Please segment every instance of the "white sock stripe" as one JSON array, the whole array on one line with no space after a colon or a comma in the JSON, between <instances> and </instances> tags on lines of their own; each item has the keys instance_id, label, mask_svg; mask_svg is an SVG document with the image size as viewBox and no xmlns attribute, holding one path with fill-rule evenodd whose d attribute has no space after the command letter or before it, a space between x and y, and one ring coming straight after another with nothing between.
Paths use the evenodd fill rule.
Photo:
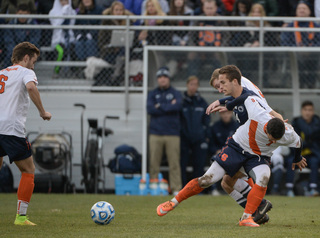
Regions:
<instances>
[{"instance_id":1,"label":"white sock stripe","mask_svg":"<svg viewBox=\"0 0 320 238\"><path fill-rule=\"evenodd\" d=\"M239 204L240 204L246 201L247 199L246 198L242 198L242 199L235 201Z\"/></svg>"},{"instance_id":2,"label":"white sock stripe","mask_svg":"<svg viewBox=\"0 0 320 238\"><path fill-rule=\"evenodd\" d=\"M249 185L240 193L244 195L245 194L249 193L251 189L251 187Z\"/></svg>"}]
</instances>

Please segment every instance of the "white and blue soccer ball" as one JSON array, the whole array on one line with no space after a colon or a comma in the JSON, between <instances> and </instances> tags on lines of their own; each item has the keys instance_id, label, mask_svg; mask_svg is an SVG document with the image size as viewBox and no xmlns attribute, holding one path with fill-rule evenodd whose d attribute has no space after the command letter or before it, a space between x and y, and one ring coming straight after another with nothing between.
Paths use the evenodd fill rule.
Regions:
<instances>
[{"instance_id":1,"label":"white and blue soccer ball","mask_svg":"<svg viewBox=\"0 0 320 238\"><path fill-rule=\"evenodd\" d=\"M96 223L102 225L106 225L108 224L114 219L115 215L115 211L113 207L110 203L103 201L99 201L92 206L91 211L90 210L92 220Z\"/></svg>"}]
</instances>

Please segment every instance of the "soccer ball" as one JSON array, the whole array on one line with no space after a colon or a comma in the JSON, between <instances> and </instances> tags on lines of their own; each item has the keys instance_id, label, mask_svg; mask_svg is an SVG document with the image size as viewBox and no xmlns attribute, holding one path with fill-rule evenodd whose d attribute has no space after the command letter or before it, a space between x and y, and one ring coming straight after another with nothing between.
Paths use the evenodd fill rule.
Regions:
<instances>
[{"instance_id":1,"label":"soccer ball","mask_svg":"<svg viewBox=\"0 0 320 238\"><path fill-rule=\"evenodd\" d=\"M103 201L99 201L92 206L91 211L90 210L92 220L96 223L102 225L106 225L110 223L114 218L115 214L115 211L113 207L110 203Z\"/></svg>"}]
</instances>

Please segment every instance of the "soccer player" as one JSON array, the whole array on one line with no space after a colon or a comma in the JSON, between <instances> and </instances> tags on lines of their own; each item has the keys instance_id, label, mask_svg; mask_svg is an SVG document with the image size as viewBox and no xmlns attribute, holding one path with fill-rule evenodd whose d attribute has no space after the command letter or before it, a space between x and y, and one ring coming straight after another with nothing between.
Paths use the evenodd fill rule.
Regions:
<instances>
[{"instance_id":1,"label":"soccer player","mask_svg":"<svg viewBox=\"0 0 320 238\"><path fill-rule=\"evenodd\" d=\"M159 205L157 211L159 216L165 215L184 200L199 193L205 188L219 181L227 172L230 176L234 176L240 169L243 165L246 173L250 175L255 181L253 188L249 193L245 211L239 223L240 226L260 226L252 220L252 214L256 211L265 194L270 175L270 169L268 165L268 161L273 151L280 145L285 145L297 148L295 160L292 166L298 165L300 169L306 167L306 160L300 156L301 146L300 137L296 134L291 126L284 123L282 119L272 117L261 105L261 99L257 96L248 94L247 97L243 98L245 107L247 111L249 119L237 130L233 137L228 140L227 144L205 174L202 177L191 180L172 200ZM244 89L240 86L241 74L235 77L226 78L226 74L220 79L220 88L226 95L230 95L237 99L241 94Z\"/></svg>"},{"instance_id":2,"label":"soccer player","mask_svg":"<svg viewBox=\"0 0 320 238\"><path fill-rule=\"evenodd\" d=\"M40 116L45 120L51 120L51 113L46 111L43 107L39 92L36 86L38 83L34 70L34 65L40 53L39 49L34 45L28 42L22 42L14 47L11 59L13 65L0 71L0 160L0 169L3 162L3 156L8 155L10 163L14 162L21 172L21 178L17 193L18 198L16 219L14 225L37 225L27 219L29 218L26 215L28 206L34 189L34 176L35 168L31 151L31 146L25 135L25 126L26 118L30 102L29 97L38 109Z\"/></svg>"},{"instance_id":3,"label":"soccer player","mask_svg":"<svg viewBox=\"0 0 320 238\"><path fill-rule=\"evenodd\" d=\"M236 173L232 178L226 174L223 178L221 184L223 188L238 204L244 208L246 205L248 195L253 185L246 175L241 172ZM241 86L245 88L242 92L243 94L248 93L248 90L251 91L261 99L261 105L265 108L267 112L276 117L283 119L281 115L274 111L268 104L264 96L259 88L248 79L242 76L240 70L235 66L226 66L223 68L230 68L232 74L237 74L241 79ZM254 216L254 221L259 224L263 224L269 221L269 217L266 213L273 207L270 201L263 199L257 211ZM248 117L247 112L243 104L234 110L234 113L237 120L241 125L247 121ZM210 81L210 85L215 88L221 93L223 92L220 89L219 72L220 68L217 68L212 74ZM225 103L225 101L234 99L232 97L222 98L224 99L217 100L210 104L206 112L208 115L213 112L214 109ZM264 212L260 214L259 210Z\"/></svg>"}]
</instances>

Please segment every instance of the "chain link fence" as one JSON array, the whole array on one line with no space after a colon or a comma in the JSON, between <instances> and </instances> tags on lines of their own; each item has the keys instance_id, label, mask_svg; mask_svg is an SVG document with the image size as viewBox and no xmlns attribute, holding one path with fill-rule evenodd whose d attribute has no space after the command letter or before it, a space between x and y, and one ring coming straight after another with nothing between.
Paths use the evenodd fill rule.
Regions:
<instances>
[{"instance_id":1,"label":"chain link fence","mask_svg":"<svg viewBox=\"0 0 320 238\"><path fill-rule=\"evenodd\" d=\"M201 17L152 17L162 19L162 23L156 26L145 26L129 25L134 21L142 21L151 17L121 17L89 16L100 23L100 25L65 25L57 26L38 24L41 18L43 23L48 18L38 15L32 17L28 16L28 22L20 25L18 19L26 16L10 15L11 21L7 24L0 25L1 39L0 63L2 68L9 66L12 49L18 42L29 41L37 45L42 51L35 70L43 85L72 85L99 86L142 86L143 80L143 49L145 45L173 46L180 47L184 46L249 48L256 47L296 47L307 41L306 46L310 46L310 52L303 52L297 53L298 69L301 88L320 88L319 69L319 52L313 52L313 48L320 45L320 33L319 28L299 28L301 40L297 41L297 29L288 27L284 28L265 25L266 21L280 22L278 18L244 18L240 21L234 17L205 18ZM208 81L214 69L227 64L235 64L241 69L243 74L254 81L259 78L260 86L268 88L290 88L291 84L289 63L290 57L287 53L276 54L265 52L261 53L253 52L229 53L219 52L167 52L156 56L157 60L156 66L168 65L172 73L173 80L182 81L191 75L195 75L204 81ZM126 20L126 25L114 26L107 24L114 18ZM248 26L236 26L232 22L244 23L250 21L255 23ZM65 18L71 21L78 18L78 16L70 16ZM179 21L190 21L190 26L186 26ZM316 20L307 18L297 20ZM286 19L294 21L296 17ZM9 15L0 15L4 18ZM80 19L89 17L82 16Z\"/></svg>"}]
</instances>

